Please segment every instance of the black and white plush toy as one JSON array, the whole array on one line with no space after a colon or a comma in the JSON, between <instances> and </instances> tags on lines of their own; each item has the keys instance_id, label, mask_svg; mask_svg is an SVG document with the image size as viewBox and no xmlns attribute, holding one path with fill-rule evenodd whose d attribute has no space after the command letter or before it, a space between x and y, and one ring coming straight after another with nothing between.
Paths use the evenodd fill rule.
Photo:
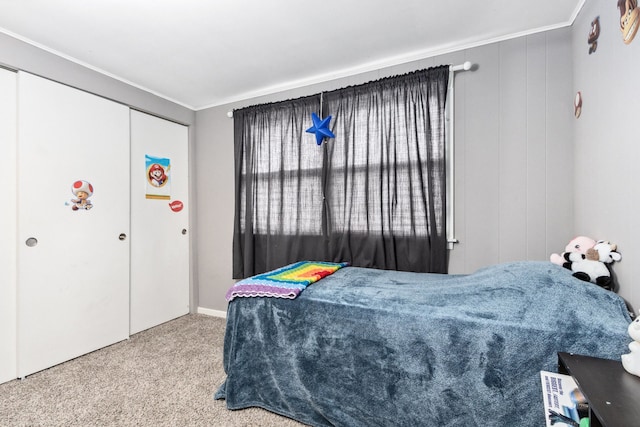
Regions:
<instances>
[{"instance_id":1,"label":"black and white plush toy","mask_svg":"<svg viewBox=\"0 0 640 427\"><path fill-rule=\"evenodd\" d=\"M613 283L610 271L606 264L610 264L621 259L621 254L617 252L617 246L607 241L599 240L593 248L588 249L586 253L570 252L564 254L565 262L563 266L573 271L573 276L584 281L592 282L608 290L613 290Z\"/></svg>"}]
</instances>

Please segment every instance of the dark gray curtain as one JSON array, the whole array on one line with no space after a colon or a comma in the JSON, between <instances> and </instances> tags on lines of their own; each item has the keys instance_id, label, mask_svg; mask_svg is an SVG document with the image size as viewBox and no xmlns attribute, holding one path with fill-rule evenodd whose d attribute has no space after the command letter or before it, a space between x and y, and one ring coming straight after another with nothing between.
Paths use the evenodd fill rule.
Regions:
<instances>
[{"instance_id":1,"label":"dark gray curtain","mask_svg":"<svg viewBox=\"0 0 640 427\"><path fill-rule=\"evenodd\" d=\"M246 108L234 111L235 176L235 219L233 249L233 278L243 278L276 268L301 259L322 260L325 255L315 252L321 245L322 191L321 179L323 152L315 143L312 135L304 132L310 126L311 114L320 110L320 95Z\"/></svg>"},{"instance_id":2,"label":"dark gray curtain","mask_svg":"<svg viewBox=\"0 0 640 427\"><path fill-rule=\"evenodd\" d=\"M311 124L311 113L320 114L321 95L246 108L234 112L236 191L233 278L247 277L300 260L347 261L356 266L423 272L447 273L445 157L445 103L449 72L446 65L325 93L322 97L322 118L332 114L331 129L336 137L317 147L314 135L304 132Z\"/></svg>"},{"instance_id":3,"label":"dark gray curtain","mask_svg":"<svg viewBox=\"0 0 640 427\"><path fill-rule=\"evenodd\" d=\"M334 116L333 130L337 143L328 142L327 171L327 227L331 256L352 262L356 265L386 269L447 273L446 225L445 146L445 103L449 72L448 67L439 67L336 91L324 94L325 110Z\"/></svg>"}]
</instances>

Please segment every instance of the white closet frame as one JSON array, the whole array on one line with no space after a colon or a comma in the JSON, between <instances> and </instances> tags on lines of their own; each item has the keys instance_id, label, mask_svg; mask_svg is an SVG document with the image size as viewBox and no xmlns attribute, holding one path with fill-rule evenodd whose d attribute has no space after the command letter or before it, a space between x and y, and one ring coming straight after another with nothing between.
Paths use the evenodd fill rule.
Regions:
<instances>
[{"instance_id":1,"label":"white closet frame","mask_svg":"<svg viewBox=\"0 0 640 427\"><path fill-rule=\"evenodd\" d=\"M3 185L2 213L0 217L0 269L0 383L15 379L17 374L16 355L16 239L17 204L16 153L17 146L16 133L17 109L17 76L15 72L0 68L0 135L0 181Z\"/></svg>"}]
</instances>

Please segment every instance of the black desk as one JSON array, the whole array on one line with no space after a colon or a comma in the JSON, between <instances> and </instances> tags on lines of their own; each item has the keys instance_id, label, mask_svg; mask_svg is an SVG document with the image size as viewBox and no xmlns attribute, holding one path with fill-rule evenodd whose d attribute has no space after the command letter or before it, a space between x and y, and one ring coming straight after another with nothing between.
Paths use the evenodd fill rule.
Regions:
<instances>
[{"instance_id":1,"label":"black desk","mask_svg":"<svg viewBox=\"0 0 640 427\"><path fill-rule=\"evenodd\" d=\"M591 427L623 427L640 426L640 377L627 373L619 361L609 360L560 352L558 356L558 373L572 375L588 402Z\"/></svg>"}]
</instances>

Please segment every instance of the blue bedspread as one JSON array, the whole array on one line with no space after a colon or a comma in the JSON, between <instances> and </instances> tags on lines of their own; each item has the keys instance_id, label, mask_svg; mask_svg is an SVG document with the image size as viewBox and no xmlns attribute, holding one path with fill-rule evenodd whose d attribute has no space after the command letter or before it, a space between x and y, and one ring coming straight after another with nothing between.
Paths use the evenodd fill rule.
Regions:
<instances>
[{"instance_id":1,"label":"blue bedspread","mask_svg":"<svg viewBox=\"0 0 640 427\"><path fill-rule=\"evenodd\" d=\"M347 267L309 287L295 300L267 298L239 298L229 304L223 364L228 377L216 394L216 398L225 398L229 410L258 406L314 426L510 426L545 426L539 370L556 371L558 351L615 359L627 352L629 318L624 301L615 294L572 277L571 272L548 262L515 262L488 267L469 275L436 275Z\"/></svg>"}]
</instances>

